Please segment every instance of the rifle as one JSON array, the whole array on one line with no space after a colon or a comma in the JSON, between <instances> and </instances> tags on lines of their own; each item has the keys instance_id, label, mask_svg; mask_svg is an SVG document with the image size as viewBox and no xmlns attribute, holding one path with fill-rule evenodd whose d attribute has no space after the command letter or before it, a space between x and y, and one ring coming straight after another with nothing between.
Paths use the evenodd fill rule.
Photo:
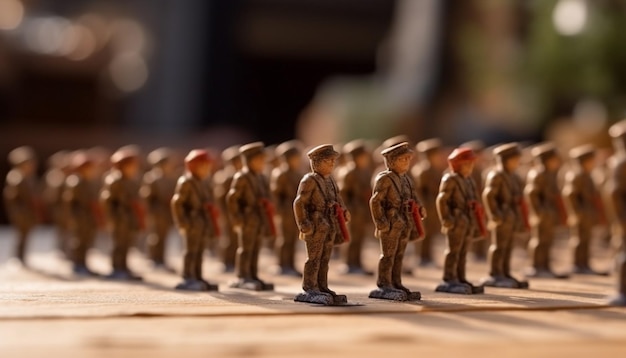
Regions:
<instances>
[{"instance_id":1,"label":"rifle","mask_svg":"<svg viewBox=\"0 0 626 358\"><path fill-rule=\"evenodd\" d=\"M344 242L349 242L350 240L350 236L349 232L347 228L345 217L345 212L339 203L335 203L332 205L340 227L340 229L343 239Z\"/></svg>"},{"instance_id":2,"label":"rifle","mask_svg":"<svg viewBox=\"0 0 626 358\"><path fill-rule=\"evenodd\" d=\"M561 224L565 226L566 224L567 226L567 212L562 198L561 195L557 195L556 198L556 203L559 216Z\"/></svg>"},{"instance_id":3,"label":"rifle","mask_svg":"<svg viewBox=\"0 0 626 358\"><path fill-rule=\"evenodd\" d=\"M425 233L420 212L420 207L417 202L413 199L409 199L406 204L409 212L410 213L416 227L417 232L420 239L425 237Z\"/></svg>"},{"instance_id":4,"label":"rifle","mask_svg":"<svg viewBox=\"0 0 626 358\"><path fill-rule=\"evenodd\" d=\"M211 221L212 227L213 225L215 236L220 237L221 236L221 232L218 220L219 216L219 209L213 204L207 201L204 205L207 212Z\"/></svg>"},{"instance_id":5,"label":"rifle","mask_svg":"<svg viewBox=\"0 0 626 358\"><path fill-rule=\"evenodd\" d=\"M487 230L485 222L485 216L484 209L480 202L476 200L469 200L469 207L478 223L478 227L481 235L481 237L487 237Z\"/></svg>"},{"instance_id":6,"label":"rifle","mask_svg":"<svg viewBox=\"0 0 626 358\"><path fill-rule=\"evenodd\" d=\"M528 231L530 230L529 218L529 210L526 202L523 197L520 197L518 202L521 211L525 229Z\"/></svg>"},{"instance_id":7,"label":"rifle","mask_svg":"<svg viewBox=\"0 0 626 358\"><path fill-rule=\"evenodd\" d=\"M145 221L145 210L144 208L139 201L136 200L131 202L132 209L138 222L139 229L141 230L145 230L146 226Z\"/></svg>"},{"instance_id":8,"label":"rifle","mask_svg":"<svg viewBox=\"0 0 626 358\"><path fill-rule=\"evenodd\" d=\"M275 237L277 233L276 227L274 221L275 210L274 206L270 200L266 198L261 198L260 197L259 202L268 221L270 232L271 235Z\"/></svg>"}]
</instances>

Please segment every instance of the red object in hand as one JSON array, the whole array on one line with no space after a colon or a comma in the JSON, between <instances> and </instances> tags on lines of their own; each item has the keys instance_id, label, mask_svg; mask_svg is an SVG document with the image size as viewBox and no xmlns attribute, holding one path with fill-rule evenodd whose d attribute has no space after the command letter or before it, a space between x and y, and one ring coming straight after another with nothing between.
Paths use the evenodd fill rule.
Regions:
<instances>
[{"instance_id":1,"label":"red object in hand","mask_svg":"<svg viewBox=\"0 0 626 358\"><path fill-rule=\"evenodd\" d=\"M277 233L276 227L274 221L275 210L274 206L270 200L266 198L261 198L260 203L266 216L269 226L271 235L275 237Z\"/></svg>"},{"instance_id":2,"label":"red object in hand","mask_svg":"<svg viewBox=\"0 0 626 358\"><path fill-rule=\"evenodd\" d=\"M336 204L333 204L335 214L337 218L340 228L340 229L343 239L344 242L349 242L350 240L350 235L346 225L345 212L344 210L339 203L334 203Z\"/></svg>"},{"instance_id":3,"label":"red object in hand","mask_svg":"<svg viewBox=\"0 0 626 358\"><path fill-rule=\"evenodd\" d=\"M208 213L215 231L215 235L218 237L221 236L221 232L218 220L219 218L219 210L214 204L210 203L205 203L205 208Z\"/></svg>"},{"instance_id":4,"label":"red object in hand","mask_svg":"<svg viewBox=\"0 0 626 358\"><path fill-rule=\"evenodd\" d=\"M487 237L487 230L485 222L485 216L484 209L480 202L476 201L477 200L473 200L469 202L470 208L478 223L478 225L481 237Z\"/></svg>"},{"instance_id":5,"label":"red object in hand","mask_svg":"<svg viewBox=\"0 0 626 358\"><path fill-rule=\"evenodd\" d=\"M528 206L526 202L523 197L519 199L519 204L522 215L523 223L524 221L524 226L528 232L530 230L529 217L529 211Z\"/></svg>"},{"instance_id":6,"label":"red object in hand","mask_svg":"<svg viewBox=\"0 0 626 358\"><path fill-rule=\"evenodd\" d=\"M420 207L415 200L412 199L407 202L408 206L408 209L410 212L416 227L417 232L420 239L425 237L425 232L422 221L422 218L420 214Z\"/></svg>"},{"instance_id":7,"label":"red object in hand","mask_svg":"<svg viewBox=\"0 0 626 358\"><path fill-rule=\"evenodd\" d=\"M145 210L141 203L137 201L133 201L132 203L132 207L135 215L137 219L140 231L141 230L145 230L146 227L145 222Z\"/></svg>"}]
</instances>

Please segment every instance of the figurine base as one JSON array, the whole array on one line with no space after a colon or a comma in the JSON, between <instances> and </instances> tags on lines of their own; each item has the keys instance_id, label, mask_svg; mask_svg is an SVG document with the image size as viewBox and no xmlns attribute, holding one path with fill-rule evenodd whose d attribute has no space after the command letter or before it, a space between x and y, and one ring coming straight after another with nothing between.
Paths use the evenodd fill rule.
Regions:
<instances>
[{"instance_id":1,"label":"figurine base","mask_svg":"<svg viewBox=\"0 0 626 358\"><path fill-rule=\"evenodd\" d=\"M509 277L497 277L493 276L487 278L482 281L482 286L489 287L502 288L523 289L527 289L529 286L528 282L524 281L519 281L513 278Z\"/></svg>"},{"instance_id":2,"label":"figurine base","mask_svg":"<svg viewBox=\"0 0 626 358\"><path fill-rule=\"evenodd\" d=\"M179 284L175 287L177 290L198 291L218 291L218 286L209 283L203 280L191 279L186 279L185 281Z\"/></svg>"},{"instance_id":3,"label":"figurine base","mask_svg":"<svg viewBox=\"0 0 626 358\"><path fill-rule=\"evenodd\" d=\"M417 301L421 300L421 293L416 291L414 292L393 288L380 288L370 291L369 298L381 299L399 301Z\"/></svg>"},{"instance_id":4,"label":"figurine base","mask_svg":"<svg viewBox=\"0 0 626 358\"><path fill-rule=\"evenodd\" d=\"M463 283L457 282L444 282L436 287L435 292L441 292L457 294L466 294L468 295L473 293L471 286Z\"/></svg>"},{"instance_id":5,"label":"figurine base","mask_svg":"<svg viewBox=\"0 0 626 358\"><path fill-rule=\"evenodd\" d=\"M526 273L526 277L533 278L537 278L560 279L565 279L569 278L569 275L565 274L558 274L548 269L529 268Z\"/></svg>"},{"instance_id":6,"label":"figurine base","mask_svg":"<svg viewBox=\"0 0 626 358\"><path fill-rule=\"evenodd\" d=\"M73 271L74 275L82 277L97 277L100 275L90 270L84 265L76 265L73 267Z\"/></svg>"},{"instance_id":7,"label":"figurine base","mask_svg":"<svg viewBox=\"0 0 626 358\"><path fill-rule=\"evenodd\" d=\"M260 280L242 279L238 280L230 283L229 287L255 291L270 291L274 290L274 285L270 283L266 283Z\"/></svg>"},{"instance_id":8,"label":"figurine base","mask_svg":"<svg viewBox=\"0 0 626 358\"><path fill-rule=\"evenodd\" d=\"M612 297L611 297L608 303L609 305L616 306L626 306L626 294L621 293L617 295Z\"/></svg>"},{"instance_id":9,"label":"figurine base","mask_svg":"<svg viewBox=\"0 0 626 358\"><path fill-rule=\"evenodd\" d=\"M141 276L134 275L131 271L127 270L114 270L112 273L105 277L108 279L124 281L141 281L143 280Z\"/></svg>"},{"instance_id":10,"label":"figurine base","mask_svg":"<svg viewBox=\"0 0 626 358\"><path fill-rule=\"evenodd\" d=\"M589 267L579 266L575 266L572 272L572 273L578 275L586 275L605 276L609 276L609 272L597 271L594 270Z\"/></svg>"},{"instance_id":11,"label":"figurine base","mask_svg":"<svg viewBox=\"0 0 626 358\"><path fill-rule=\"evenodd\" d=\"M374 273L370 271L364 269L363 267L359 266L348 265L344 265L341 269L341 273L347 275L355 275L372 276L375 274Z\"/></svg>"},{"instance_id":12,"label":"figurine base","mask_svg":"<svg viewBox=\"0 0 626 358\"><path fill-rule=\"evenodd\" d=\"M300 302L318 304L329 306L336 305L334 297L331 294L318 291L310 291L304 292L299 294L295 296L294 301L296 302Z\"/></svg>"}]
</instances>

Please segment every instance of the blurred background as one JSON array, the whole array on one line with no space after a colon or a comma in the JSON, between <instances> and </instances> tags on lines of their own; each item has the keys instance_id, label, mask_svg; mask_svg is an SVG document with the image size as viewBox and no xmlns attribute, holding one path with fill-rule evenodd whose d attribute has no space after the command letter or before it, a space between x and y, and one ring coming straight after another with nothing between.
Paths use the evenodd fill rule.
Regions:
<instances>
[{"instance_id":1,"label":"blurred background","mask_svg":"<svg viewBox=\"0 0 626 358\"><path fill-rule=\"evenodd\" d=\"M271 144L297 137L309 144L338 143L357 138L383 139L403 132L415 140L438 136L451 146L472 139L481 139L489 145L514 140L533 142L549 138L564 148L587 142L609 146L605 128L626 115L626 0L139 0L0 0L0 153L4 159L11 148L26 144L33 146L41 159L42 171L47 157L58 150L102 146L112 149L133 142L147 151L159 146L224 148L230 145L258 140ZM0 164L2 176L9 170L5 159Z\"/></svg>"}]
</instances>

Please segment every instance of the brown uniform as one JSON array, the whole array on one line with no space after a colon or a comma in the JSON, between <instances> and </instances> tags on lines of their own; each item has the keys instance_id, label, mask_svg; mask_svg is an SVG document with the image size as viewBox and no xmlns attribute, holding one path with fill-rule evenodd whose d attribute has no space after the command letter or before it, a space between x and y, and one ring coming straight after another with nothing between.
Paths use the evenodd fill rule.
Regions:
<instances>
[{"instance_id":1,"label":"brown uniform","mask_svg":"<svg viewBox=\"0 0 626 358\"><path fill-rule=\"evenodd\" d=\"M618 282L618 294L611 302L612 304L626 306L626 121L621 121L610 128L609 133L613 138L613 142L615 149L615 154L609 162L610 174L609 186L614 212L617 222L617 234L621 239L621 244L622 251L619 255L617 260Z\"/></svg>"},{"instance_id":2,"label":"brown uniform","mask_svg":"<svg viewBox=\"0 0 626 358\"><path fill-rule=\"evenodd\" d=\"M147 206L148 221L150 226L147 239L148 253L150 259L157 265L165 265L165 251L166 241L170 229L173 223L171 207L170 203L173 195L176 184L176 178L164 175L160 168L156 167L145 173L140 193L142 198Z\"/></svg>"},{"instance_id":3,"label":"brown uniform","mask_svg":"<svg viewBox=\"0 0 626 358\"><path fill-rule=\"evenodd\" d=\"M295 247L299 233L294 214L293 207L293 203L296 197L299 183L303 175L300 171L290 169L286 164L272 170L271 188L276 205L277 213L281 219L282 236L277 242L277 250L278 262L282 272L287 273L287 271L300 275L295 269Z\"/></svg>"},{"instance_id":4,"label":"brown uniform","mask_svg":"<svg viewBox=\"0 0 626 358\"><path fill-rule=\"evenodd\" d=\"M442 173L428 163L427 161L423 160L412 168L412 175L415 179L417 193L428 213L437 213L436 200L442 176ZM432 249L434 237L441 231L441 226L440 221L437 215L428 215L424 220L425 238L415 247L420 257L420 265L427 265L433 262Z\"/></svg>"},{"instance_id":5,"label":"brown uniform","mask_svg":"<svg viewBox=\"0 0 626 358\"><path fill-rule=\"evenodd\" d=\"M73 174L67 178L62 198L65 210L68 214L69 220L70 238L68 248L68 254L74 266L74 271L78 273L90 273L86 265L86 255L88 250L93 244L97 229L101 219L97 216L100 215L97 187L96 181L89 181L77 174Z\"/></svg>"},{"instance_id":6,"label":"brown uniform","mask_svg":"<svg viewBox=\"0 0 626 358\"><path fill-rule=\"evenodd\" d=\"M222 246L221 258L226 272L230 272L234 270L238 245L238 236L234 229L231 221L229 215L221 215L223 222L224 233L225 237ZM231 166L227 166L217 172L213 177L214 192L216 201L219 205L222 213L228 213L226 201L226 197L231 186L236 170Z\"/></svg>"},{"instance_id":7,"label":"brown uniform","mask_svg":"<svg viewBox=\"0 0 626 358\"><path fill-rule=\"evenodd\" d=\"M43 196L47 207L56 230L58 249L64 253L69 254L69 247L70 236L69 229L70 213L66 212L62 197L65 188L67 175L61 168L52 168L44 175L45 185Z\"/></svg>"},{"instance_id":8,"label":"brown uniform","mask_svg":"<svg viewBox=\"0 0 626 358\"><path fill-rule=\"evenodd\" d=\"M6 211L10 222L17 231L18 235L14 254L20 261L24 262L26 247L29 233L40 220L38 193L36 187L35 178L25 176L17 169L12 169L7 175L3 193Z\"/></svg>"}]
</instances>

